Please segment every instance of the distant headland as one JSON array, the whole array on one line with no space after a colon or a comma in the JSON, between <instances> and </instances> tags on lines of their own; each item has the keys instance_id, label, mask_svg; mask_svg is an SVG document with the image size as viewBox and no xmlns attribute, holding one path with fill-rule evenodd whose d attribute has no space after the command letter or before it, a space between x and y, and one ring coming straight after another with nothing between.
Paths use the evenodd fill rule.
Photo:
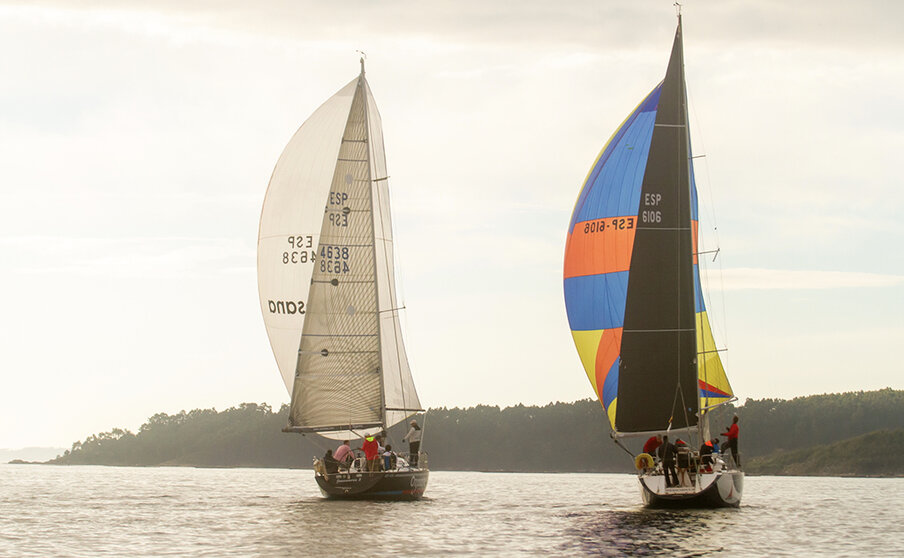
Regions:
<instances>
[{"instance_id":1,"label":"distant headland","mask_svg":"<svg viewBox=\"0 0 904 558\"><path fill-rule=\"evenodd\" d=\"M756 475L903 476L904 468L904 390L884 390L807 396L790 399L749 399L737 407L729 405L713 417L713 430L727 426L733 413L739 414L741 430L740 449L746 473ZM612 443L602 409L597 402L589 399L568 403L553 403L543 406L432 408L426 416L424 446L433 470L462 470L528 472L631 472L631 463L622 450ZM77 465L311 468L311 459L337 443L318 437L283 434L287 413L286 406L274 412L269 405L246 403L225 410L201 409L170 415L162 413L153 416L135 433L118 428L87 437L47 464ZM390 428L390 439L400 443L402 432Z\"/></svg>"}]
</instances>

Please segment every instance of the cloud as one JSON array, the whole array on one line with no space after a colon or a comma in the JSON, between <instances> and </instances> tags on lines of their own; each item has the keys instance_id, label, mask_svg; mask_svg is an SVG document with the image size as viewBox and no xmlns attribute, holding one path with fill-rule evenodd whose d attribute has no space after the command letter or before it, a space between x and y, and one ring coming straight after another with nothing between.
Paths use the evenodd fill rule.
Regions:
<instances>
[{"instance_id":1,"label":"cloud","mask_svg":"<svg viewBox=\"0 0 904 558\"><path fill-rule=\"evenodd\" d=\"M721 271L708 269L706 279L711 289L717 290L720 281L723 285L723 289L727 291L752 289L765 290L800 290L854 288L886 288L904 284L904 276L900 275L836 271L787 270L746 268L734 268Z\"/></svg>"},{"instance_id":2,"label":"cloud","mask_svg":"<svg viewBox=\"0 0 904 558\"><path fill-rule=\"evenodd\" d=\"M295 39L330 39L339 36L363 36L377 32L389 36L428 36L441 41L484 44L519 43L526 46L559 43L575 45L636 48L662 31L668 33L675 25L669 2L645 2L615 3L586 0L563 3L540 0L521 0L514 9L510 2L439 0L427 3L404 0L385 2L350 0L340 3L327 2L271 0L254 4L233 0L216 2L160 0L38 0L25 9L59 9L102 13L108 23L126 20L124 14L138 12L144 20L150 14L164 15L182 23ZM772 0L736 0L716 3L686 2L683 8L686 27L706 30L706 36L695 36L694 44L756 44L764 42L782 42L790 46L808 42L842 49L846 47L885 48L903 43L898 24L904 17L904 3L875 0L858 2L853 10L849 1L827 0L817 3ZM155 24L120 23L149 33L164 33Z\"/></svg>"},{"instance_id":3,"label":"cloud","mask_svg":"<svg viewBox=\"0 0 904 558\"><path fill-rule=\"evenodd\" d=\"M50 275L115 278L139 277L144 278L170 278L190 275L226 273L254 273L254 246L244 245L232 239L188 238L125 238L17 237L0 239L0 248L11 257L4 266L9 268L8 273L23 275Z\"/></svg>"}]
</instances>

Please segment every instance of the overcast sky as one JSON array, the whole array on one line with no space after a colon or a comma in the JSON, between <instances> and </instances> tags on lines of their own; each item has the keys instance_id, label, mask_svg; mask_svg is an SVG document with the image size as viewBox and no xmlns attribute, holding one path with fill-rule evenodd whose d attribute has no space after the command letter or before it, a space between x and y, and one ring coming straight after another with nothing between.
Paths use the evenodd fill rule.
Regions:
<instances>
[{"instance_id":1,"label":"overcast sky","mask_svg":"<svg viewBox=\"0 0 904 558\"><path fill-rule=\"evenodd\" d=\"M562 300L562 263L567 224L585 175L611 133L664 74L676 22L671 0L630 2L378 1L115 1L69 2L0 3L0 447L62 446L115 426L136 430L153 413L266 402L276 407L289 400L267 341L257 299L255 247L260 208L272 168L288 140L309 114L359 72L357 49L367 51L367 74L383 119L410 358L421 400L427 406L542 404L590 397L593 393L573 346ZM710 313L735 392L741 400L904 386L899 346L904 338L904 231L900 149L904 144L904 33L904 2L687 1L684 12L687 77L696 165L706 249L722 248L709 270Z\"/></svg>"}]
</instances>

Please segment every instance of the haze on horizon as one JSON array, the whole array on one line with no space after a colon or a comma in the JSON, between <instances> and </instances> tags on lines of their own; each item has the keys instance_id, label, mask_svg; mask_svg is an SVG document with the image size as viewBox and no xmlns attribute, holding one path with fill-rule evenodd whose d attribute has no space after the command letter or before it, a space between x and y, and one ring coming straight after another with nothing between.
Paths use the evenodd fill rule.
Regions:
<instances>
[{"instance_id":1,"label":"haze on horizon","mask_svg":"<svg viewBox=\"0 0 904 558\"><path fill-rule=\"evenodd\" d=\"M280 2L150 2L146 0L65 2L46 0L30 3L0 2L0 65L4 78L0 91L0 278L0 375L0 447L65 446L115 426L134 430L154 413L265 402L277 407L288 399L266 338L257 299L255 247L261 203L274 164L290 136L319 105L358 73L358 50L366 51L368 77L383 119L407 332L406 343L421 400L426 407L534 404L593 396L570 337L562 299L562 257L568 219L586 173L611 133L664 74L676 22L671 0L613 4L598 2L496 2ZM897 97L904 83L903 4L873 0L859 3L689 0L684 7L686 62L695 152L704 242L722 251L709 270L710 311L734 391L743 399L903 387L897 347L904 335L904 222L898 148L904 144L904 111Z\"/></svg>"}]
</instances>

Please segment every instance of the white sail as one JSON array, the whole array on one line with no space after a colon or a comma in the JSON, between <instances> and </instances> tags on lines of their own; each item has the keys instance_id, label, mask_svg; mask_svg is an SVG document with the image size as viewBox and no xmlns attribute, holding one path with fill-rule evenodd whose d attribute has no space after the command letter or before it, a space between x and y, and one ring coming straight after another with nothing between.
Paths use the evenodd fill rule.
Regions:
<instances>
[{"instance_id":1,"label":"white sail","mask_svg":"<svg viewBox=\"0 0 904 558\"><path fill-rule=\"evenodd\" d=\"M333 176L341 139L357 84L356 78L328 100L305 121L286 146L274 169L263 204L258 241L258 279L261 308L268 335L281 375L290 394L293 388L300 339L306 314L307 296L314 265L314 254L319 241L324 204Z\"/></svg>"},{"instance_id":2,"label":"white sail","mask_svg":"<svg viewBox=\"0 0 904 558\"><path fill-rule=\"evenodd\" d=\"M302 127L284 151L271 180L262 217L259 265L262 309L282 376L291 387L290 429L302 432L314 431L329 437L340 438L386 428L420 409L403 344L396 300L389 198L380 117L363 73L323 105ZM295 298L286 298L283 307L274 302L275 285L285 285ZM265 220L287 222L281 227L266 227L274 241L265 243ZM299 241L303 250L285 251L285 243L296 249ZM294 301L295 314L288 314L288 301ZM290 240L288 230L302 231ZM283 188L296 190L296 194L282 194ZM293 207L300 202L306 205L305 210ZM270 199L278 191L278 203Z\"/></svg>"},{"instance_id":3,"label":"white sail","mask_svg":"<svg viewBox=\"0 0 904 558\"><path fill-rule=\"evenodd\" d=\"M421 408L414 384L403 340L399 315L400 304L396 295L394 269L394 258L389 191L381 119L369 87L365 82L368 121L371 137L371 161L373 177L373 197L376 255L376 269L379 307L384 397L386 412L386 425L390 426L399 422Z\"/></svg>"}]
</instances>

